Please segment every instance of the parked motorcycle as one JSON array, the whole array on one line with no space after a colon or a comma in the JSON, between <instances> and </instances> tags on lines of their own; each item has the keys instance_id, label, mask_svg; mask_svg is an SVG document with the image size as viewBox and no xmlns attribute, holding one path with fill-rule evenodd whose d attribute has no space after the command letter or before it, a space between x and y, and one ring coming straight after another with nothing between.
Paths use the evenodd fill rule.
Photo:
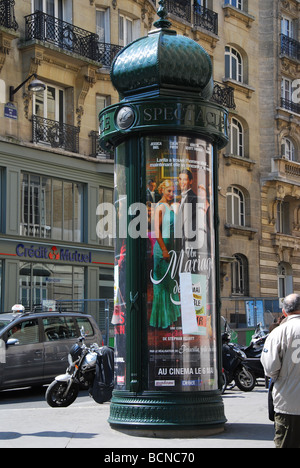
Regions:
<instances>
[{"instance_id":1,"label":"parked motorcycle","mask_svg":"<svg viewBox=\"0 0 300 468\"><path fill-rule=\"evenodd\" d=\"M261 355L268 333L263 328L262 323L259 323L256 328L255 332L253 335L249 346L245 347L239 347L246 355L246 363L248 367L252 371L256 378L265 378L264 370L260 360Z\"/></svg>"},{"instance_id":2,"label":"parked motorcycle","mask_svg":"<svg viewBox=\"0 0 300 468\"><path fill-rule=\"evenodd\" d=\"M231 336L231 331L229 326L225 320L225 329L222 335L222 347L223 369L223 378L224 382L222 390L223 394L227 387L234 381L238 388L243 391L248 392L252 391L256 383L256 378L253 372L248 366L245 353L234 343L230 342Z\"/></svg>"},{"instance_id":3,"label":"parked motorcycle","mask_svg":"<svg viewBox=\"0 0 300 468\"><path fill-rule=\"evenodd\" d=\"M68 407L76 400L80 388L88 389L93 387L96 371L97 361L102 354L102 349L109 349L106 347L100 347L95 343L88 347L85 344L85 339L84 330L81 330L81 336L78 341L78 344L74 344L70 350L68 357L69 366L67 369L65 374L57 376L54 381L50 384L46 392L46 400L49 406L54 407ZM114 385L110 381L111 392ZM97 372L98 377L99 379L99 372Z\"/></svg>"}]
</instances>

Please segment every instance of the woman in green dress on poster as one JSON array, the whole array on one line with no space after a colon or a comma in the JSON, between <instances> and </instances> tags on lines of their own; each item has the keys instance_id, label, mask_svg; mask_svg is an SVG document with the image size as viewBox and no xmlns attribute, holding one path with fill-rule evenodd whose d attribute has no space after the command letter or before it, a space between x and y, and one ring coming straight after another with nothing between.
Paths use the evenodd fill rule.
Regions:
<instances>
[{"instance_id":1,"label":"woman in green dress on poster","mask_svg":"<svg viewBox=\"0 0 300 468\"><path fill-rule=\"evenodd\" d=\"M175 186L171 180L166 180L159 185L158 191L162 196L156 207L154 220L156 241L153 250L154 265L153 272L150 273L150 277L153 284L153 297L152 310L150 320L150 325L157 328L165 329L177 321L181 314L180 309L180 301L177 291L178 283L171 277L170 266L170 250L174 249L174 229L177 204L174 201Z\"/></svg>"}]
</instances>

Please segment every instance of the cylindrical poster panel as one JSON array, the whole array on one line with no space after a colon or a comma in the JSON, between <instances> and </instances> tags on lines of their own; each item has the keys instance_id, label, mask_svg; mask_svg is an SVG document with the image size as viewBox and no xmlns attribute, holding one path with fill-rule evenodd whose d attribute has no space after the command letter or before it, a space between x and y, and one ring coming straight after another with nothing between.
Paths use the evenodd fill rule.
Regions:
<instances>
[{"instance_id":1,"label":"cylindrical poster panel","mask_svg":"<svg viewBox=\"0 0 300 468\"><path fill-rule=\"evenodd\" d=\"M148 368L149 390L164 390L180 392L203 391L218 389L216 326L215 253L213 199L213 149L211 144L199 138L179 136L158 136L144 138L146 159L147 205L149 211L147 269L148 353Z\"/></svg>"},{"instance_id":2,"label":"cylindrical poster panel","mask_svg":"<svg viewBox=\"0 0 300 468\"><path fill-rule=\"evenodd\" d=\"M213 179L213 149L210 143L197 137L158 135L142 138L140 142L146 170L145 180L146 192L145 203L138 203L133 207L128 205L127 196L125 155L123 145L118 146L115 179L116 204L116 220L115 306L113 320L115 331L116 389L121 390L126 388L126 241L126 236L142 237L147 245L144 264L146 269L145 277L146 305L147 338L148 366L146 390L152 391L185 392L218 390L216 323L216 296ZM127 214L138 213L136 220L127 226Z\"/></svg>"}]
</instances>

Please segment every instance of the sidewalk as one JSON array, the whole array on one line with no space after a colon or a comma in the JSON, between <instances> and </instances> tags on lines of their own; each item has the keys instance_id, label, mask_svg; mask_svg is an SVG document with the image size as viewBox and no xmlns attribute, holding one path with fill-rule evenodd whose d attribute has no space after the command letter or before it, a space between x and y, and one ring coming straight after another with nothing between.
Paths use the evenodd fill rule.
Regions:
<instances>
[{"instance_id":1,"label":"sidewalk","mask_svg":"<svg viewBox=\"0 0 300 468\"><path fill-rule=\"evenodd\" d=\"M235 389L227 392L224 396L225 414L228 420L225 432L212 437L192 439L179 438L173 439L162 439L130 436L114 430L110 426L107 421L109 414L109 403L102 405L98 405L91 399L78 398L76 402L68 408L62 409L53 409L46 405L39 408L33 409L26 406L8 410L2 407L0 413L0 448L106 448L102 454L112 454L112 449L122 449L122 453L130 453L130 449L157 448L164 450L175 449L179 452L183 449L204 448L274 448L273 439L274 430L272 422L268 421L267 408L267 390L261 386L255 388L254 392L244 393Z\"/></svg>"}]
</instances>

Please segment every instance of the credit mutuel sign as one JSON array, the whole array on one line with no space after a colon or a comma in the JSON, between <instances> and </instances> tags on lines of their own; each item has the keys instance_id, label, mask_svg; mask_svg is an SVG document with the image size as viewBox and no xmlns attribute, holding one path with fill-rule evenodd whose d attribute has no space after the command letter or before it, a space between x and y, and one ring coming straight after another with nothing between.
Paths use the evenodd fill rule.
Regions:
<instances>
[{"instance_id":1,"label":"credit mutuel sign","mask_svg":"<svg viewBox=\"0 0 300 468\"><path fill-rule=\"evenodd\" d=\"M20 242L16 247L16 256L23 258L30 259L37 259L39 260L43 259L47 260L65 262L65 261L69 262L89 264L92 263L92 252L90 251L83 253L76 250L72 250L68 248L59 248L55 246L45 246L40 245L38 246L34 245L26 246Z\"/></svg>"}]
</instances>

